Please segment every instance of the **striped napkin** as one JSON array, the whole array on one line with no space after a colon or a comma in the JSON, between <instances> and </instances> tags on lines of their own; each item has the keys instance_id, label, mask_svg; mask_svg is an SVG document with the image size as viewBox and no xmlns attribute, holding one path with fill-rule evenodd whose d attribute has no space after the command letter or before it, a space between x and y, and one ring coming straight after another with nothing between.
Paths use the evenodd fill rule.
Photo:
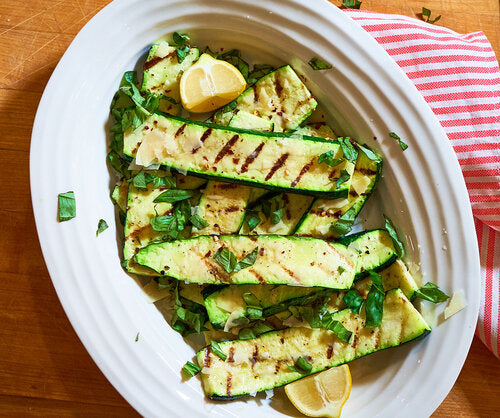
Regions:
<instances>
[{"instance_id":1,"label":"striped napkin","mask_svg":"<svg viewBox=\"0 0 500 418\"><path fill-rule=\"evenodd\" d=\"M500 315L499 305L500 301L500 75L498 63L493 50L484 33L478 32L462 35L445 28L425 23L409 17L345 9L346 13L369 33L399 65L421 93L442 125L457 155L470 197L480 249L482 297L476 334L498 358L500 349L500 335L499 331Z\"/></svg>"}]
</instances>

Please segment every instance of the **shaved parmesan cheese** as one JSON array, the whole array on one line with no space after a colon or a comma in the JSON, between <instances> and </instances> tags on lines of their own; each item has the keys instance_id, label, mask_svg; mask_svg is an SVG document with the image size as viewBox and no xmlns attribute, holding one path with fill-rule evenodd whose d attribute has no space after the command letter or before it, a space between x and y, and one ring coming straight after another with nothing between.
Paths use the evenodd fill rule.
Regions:
<instances>
[{"instance_id":1,"label":"shaved parmesan cheese","mask_svg":"<svg viewBox=\"0 0 500 418\"><path fill-rule=\"evenodd\" d=\"M241 308L235 310L231 313L226 321L224 328L224 332L229 332L232 328L243 325L242 324L242 320L241 322L242 316L242 309Z\"/></svg>"},{"instance_id":2,"label":"shaved parmesan cheese","mask_svg":"<svg viewBox=\"0 0 500 418\"><path fill-rule=\"evenodd\" d=\"M321 235L325 235L329 233L330 228L330 224L319 224L321 225L317 225L315 229L316 232Z\"/></svg>"},{"instance_id":3,"label":"shaved parmesan cheese","mask_svg":"<svg viewBox=\"0 0 500 418\"><path fill-rule=\"evenodd\" d=\"M332 209L334 213L336 209L338 209L342 208L348 204L349 204L349 200L346 198L338 198L340 199L326 200L322 200L321 205L321 210L327 211Z\"/></svg>"},{"instance_id":4,"label":"shaved parmesan cheese","mask_svg":"<svg viewBox=\"0 0 500 418\"><path fill-rule=\"evenodd\" d=\"M159 45L155 52L155 57L162 58L166 57L174 48L169 46L169 45L166 41L162 41Z\"/></svg>"},{"instance_id":5,"label":"shaved parmesan cheese","mask_svg":"<svg viewBox=\"0 0 500 418\"><path fill-rule=\"evenodd\" d=\"M464 296L463 291L458 291L453 294L447 306L444 311L444 318L445 320L449 318L460 311L465 308L467 304Z\"/></svg>"},{"instance_id":6,"label":"shaved parmesan cheese","mask_svg":"<svg viewBox=\"0 0 500 418\"><path fill-rule=\"evenodd\" d=\"M357 171L355 171L352 177L351 187L353 188L355 192L359 195L366 192L367 188L371 181L370 177L361 173Z\"/></svg>"},{"instance_id":7,"label":"shaved parmesan cheese","mask_svg":"<svg viewBox=\"0 0 500 418\"><path fill-rule=\"evenodd\" d=\"M188 174L188 171L184 169L177 168L176 170L179 174L184 175L184 176Z\"/></svg>"},{"instance_id":8,"label":"shaved parmesan cheese","mask_svg":"<svg viewBox=\"0 0 500 418\"><path fill-rule=\"evenodd\" d=\"M266 395L266 400L272 398L274 395L274 390L272 389L265 391Z\"/></svg>"},{"instance_id":9,"label":"shaved parmesan cheese","mask_svg":"<svg viewBox=\"0 0 500 418\"><path fill-rule=\"evenodd\" d=\"M274 225L271 225L268 229L268 230L270 233L274 233L278 231L285 226L282 220L280 220L280 222Z\"/></svg>"}]
</instances>

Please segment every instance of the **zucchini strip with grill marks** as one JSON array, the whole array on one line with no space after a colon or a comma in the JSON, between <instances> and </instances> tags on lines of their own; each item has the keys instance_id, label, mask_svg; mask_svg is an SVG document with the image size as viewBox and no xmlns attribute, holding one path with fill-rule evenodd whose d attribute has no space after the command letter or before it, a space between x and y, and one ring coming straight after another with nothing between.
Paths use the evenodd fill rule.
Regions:
<instances>
[{"instance_id":1,"label":"zucchini strip with grill marks","mask_svg":"<svg viewBox=\"0 0 500 418\"><path fill-rule=\"evenodd\" d=\"M143 124L133 131L128 131L124 137L124 154L130 157L135 157L138 164L146 166L154 162L199 176L221 181L226 181L297 193L334 198L347 196L354 168L354 164L344 159L339 142L312 137L296 138L288 134L281 134L251 131L196 122L158 113L147 118ZM330 151L343 162L333 168L317 162L318 158L322 154ZM339 177L343 169L349 174L349 179L338 185L331 180Z\"/></svg>"},{"instance_id":2,"label":"zucchini strip with grill marks","mask_svg":"<svg viewBox=\"0 0 500 418\"><path fill-rule=\"evenodd\" d=\"M332 319L341 322L343 326L353 333L348 343L339 339L334 332L321 328L291 328L265 333L256 338L245 340L223 341L218 344L226 358L223 360L213 352L209 346L197 352L197 360L202 370L201 376L204 390L208 397L215 400L229 400L252 393L282 386L301 378L303 374L291 368L299 357L305 357L312 367L311 373L316 373L331 367L338 366L374 352L399 345L430 333L429 326L400 289L395 289L387 292L384 303L384 314L380 327L365 328L365 314L364 307L358 315L347 309L334 313Z\"/></svg>"},{"instance_id":3,"label":"zucchini strip with grill marks","mask_svg":"<svg viewBox=\"0 0 500 418\"><path fill-rule=\"evenodd\" d=\"M318 286L339 289L348 289L353 283L357 259L355 253L342 244L329 242L307 237L269 235L257 236L222 235L220 236L200 236L188 239L150 245L138 251L134 258L136 262L153 270L160 274L195 283L220 284L288 284L298 286ZM254 262L237 271L229 269L220 262L221 252L229 250L237 260L242 260L255 251L257 255Z\"/></svg>"}]
</instances>

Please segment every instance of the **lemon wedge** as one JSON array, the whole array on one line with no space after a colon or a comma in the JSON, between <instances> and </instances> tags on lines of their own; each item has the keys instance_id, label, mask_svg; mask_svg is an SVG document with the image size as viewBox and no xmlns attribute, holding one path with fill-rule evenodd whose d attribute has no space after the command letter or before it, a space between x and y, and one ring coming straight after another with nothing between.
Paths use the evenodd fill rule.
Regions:
<instances>
[{"instance_id":1,"label":"lemon wedge","mask_svg":"<svg viewBox=\"0 0 500 418\"><path fill-rule=\"evenodd\" d=\"M352 383L348 365L343 365L296 381L285 386L285 391L292 404L302 413L308 416L315 417L339 417L343 406L349 397Z\"/></svg>"},{"instance_id":2,"label":"lemon wedge","mask_svg":"<svg viewBox=\"0 0 500 418\"><path fill-rule=\"evenodd\" d=\"M206 53L201 55L198 61L186 70L183 74L180 81L180 94L183 107L190 112L197 113L209 112L225 105L240 95L246 87L246 82L243 76L239 70L228 62L222 60L218 60Z\"/></svg>"}]
</instances>

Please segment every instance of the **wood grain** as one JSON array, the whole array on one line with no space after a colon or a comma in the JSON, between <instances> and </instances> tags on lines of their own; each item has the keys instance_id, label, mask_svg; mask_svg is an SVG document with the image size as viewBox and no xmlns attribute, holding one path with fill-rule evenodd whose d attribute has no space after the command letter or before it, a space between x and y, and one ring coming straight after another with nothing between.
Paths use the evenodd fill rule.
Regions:
<instances>
[{"instance_id":1,"label":"wood grain","mask_svg":"<svg viewBox=\"0 0 500 418\"><path fill-rule=\"evenodd\" d=\"M85 23L109 2L105 0L34 0L23 2L16 0L1 0L0 5L0 165L0 239L0 415L45 416L137 416L135 412L107 381L87 353L74 332L59 303L44 263L36 233L30 198L29 181L29 149L32 124L42 92L56 64L71 41ZM497 415L500 408L500 362L476 339L465 365L453 389L434 415L440 417L460 416L468 417ZM364 0L362 9L416 16L424 6L443 16L438 23L460 32L484 30L498 54L500 50L499 0L429 0L424 2L415 0Z\"/></svg>"}]
</instances>

